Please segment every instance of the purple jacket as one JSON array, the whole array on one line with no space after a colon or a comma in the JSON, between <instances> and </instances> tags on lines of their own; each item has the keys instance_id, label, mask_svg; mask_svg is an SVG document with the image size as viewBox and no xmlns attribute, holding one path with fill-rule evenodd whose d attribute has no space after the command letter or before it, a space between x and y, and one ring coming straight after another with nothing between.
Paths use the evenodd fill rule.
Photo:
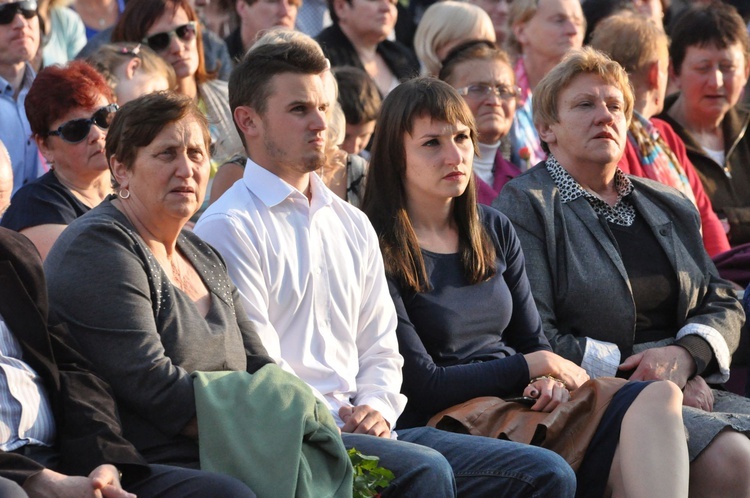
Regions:
<instances>
[{"instance_id":1,"label":"purple jacket","mask_svg":"<svg viewBox=\"0 0 750 498\"><path fill-rule=\"evenodd\" d=\"M493 185L491 186L475 175L475 179L477 187L477 199L478 203L490 206L492 202L499 194L504 185L510 180L516 177L521 173L520 169L514 164L504 159L499 150L496 156L493 170L494 172L494 178Z\"/></svg>"}]
</instances>

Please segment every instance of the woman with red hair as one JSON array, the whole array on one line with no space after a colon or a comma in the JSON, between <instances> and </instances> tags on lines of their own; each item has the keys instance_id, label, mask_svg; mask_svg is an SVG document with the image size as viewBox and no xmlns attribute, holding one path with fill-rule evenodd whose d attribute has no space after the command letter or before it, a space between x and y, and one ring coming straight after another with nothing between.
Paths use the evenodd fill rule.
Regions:
<instances>
[{"instance_id":1,"label":"woman with red hair","mask_svg":"<svg viewBox=\"0 0 750 498\"><path fill-rule=\"evenodd\" d=\"M217 72L208 72L205 66L203 43L199 19L188 0L129 0L112 33L112 42L133 42L145 44L173 66L178 80L177 92L193 98L209 119L212 143L211 148L212 163L221 164L236 154L245 154L244 148L236 131L229 105L227 83L216 79Z\"/></svg>"},{"instance_id":2,"label":"woman with red hair","mask_svg":"<svg viewBox=\"0 0 750 498\"><path fill-rule=\"evenodd\" d=\"M112 191L108 164L104 154L106 133L117 109L111 90L101 75L85 62L76 61L62 67L56 65L45 68L37 76L26 97L25 106L33 137L50 168L47 173L19 189L11 200L11 205L2 218L2 226L18 231L30 239L44 258L52 245L68 224L97 205Z\"/></svg>"}]
</instances>

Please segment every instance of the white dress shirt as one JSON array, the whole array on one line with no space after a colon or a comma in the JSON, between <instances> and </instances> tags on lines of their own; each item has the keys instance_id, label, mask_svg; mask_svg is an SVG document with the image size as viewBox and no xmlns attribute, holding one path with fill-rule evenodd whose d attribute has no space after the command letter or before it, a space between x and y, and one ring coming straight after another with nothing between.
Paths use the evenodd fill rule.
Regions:
<instances>
[{"instance_id":1,"label":"white dress shirt","mask_svg":"<svg viewBox=\"0 0 750 498\"><path fill-rule=\"evenodd\" d=\"M28 444L49 446L53 443L55 435L55 422L40 376L22 360L22 349L0 315L0 450L11 451Z\"/></svg>"},{"instance_id":2,"label":"white dress shirt","mask_svg":"<svg viewBox=\"0 0 750 498\"><path fill-rule=\"evenodd\" d=\"M338 408L345 405L368 405L379 411L392 428L407 402L400 392L403 360L398 351L395 308L389 293L377 237L367 217L360 211L334 195L315 174L311 174L311 199L270 172L248 159L242 181L237 182L203 214L193 231L219 251L226 261L230 275L240 292L245 310L253 321L268 352L280 365L306 382L329 406L339 426Z\"/></svg>"}]
</instances>

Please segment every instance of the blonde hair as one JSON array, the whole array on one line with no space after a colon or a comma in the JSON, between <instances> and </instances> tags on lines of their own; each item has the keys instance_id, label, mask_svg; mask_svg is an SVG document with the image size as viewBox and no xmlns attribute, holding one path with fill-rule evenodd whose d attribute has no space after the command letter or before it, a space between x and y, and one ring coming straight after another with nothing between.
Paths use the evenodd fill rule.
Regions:
<instances>
[{"instance_id":1,"label":"blonde hair","mask_svg":"<svg viewBox=\"0 0 750 498\"><path fill-rule=\"evenodd\" d=\"M443 47L452 42L468 41L472 39L483 39L495 42L495 31L491 18L482 8L469 3L447 0L435 3L426 10L417 27L414 39L414 48L427 73L431 75L437 75L442 67L442 62L437 54ZM479 28L478 36L474 36L475 28Z\"/></svg>"},{"instance_id":2,"label":"blonde hair","mask_svg":"<svg viewBox=\"0 0 750 498\"><path fill-rule=\"evenodd\" d=\"M138 68L148 74L158 74L166 79L170 89L176 89L177 81L173 67L149 48L139 43L127 42L120 42L102 45L85 60L102 75L111 89L116 95L116 88L119 83L119 79L116 75L116 70L124 64L128 63L135 58L140 61Z\"/></svg>"},{"instance_id":3,"label":"blonde hair","mask_svg":"<svg viewBox=\"0 0 750 498\"><path fill-rule=\"evenodd\" d=\"M509 34L506 43L506 47L512 55L520 55L522 52L522 48L515 35L514 28L515 24L525 23L532 19L538 10L539 0L514 0L510 5L508 20Z\"/></svg>"},{"instance_id":4,"label":"blonde hair","mask_svg":"<svg viewBox=\"0 0 750 498\"><path fill-rule=\"evenodd\" d=\"M630 12L625 12L610 17L601 21L594 31L591 39L590 46L606 54L621 65L629 74L632 79L639 78L644 70L662 57L668 57L669 40L663 29L650 19Z\"/></svg>"},{"instance_id":5,"label":"blonde hair","mask_svg":"<svg viewBox=\"0 0 750 498\"><path fill-rule=\"evenodd\" d=\"M633 91L627 74L620 64L612 60L605 54L589 47L571 50L560 63L544 76L535 89L532 104L534 124L538 130L542 125L548 125L559 122L558 107L558 97L572 82L578 76L584 74L595 74L602 78L605 82L618 88L622 92L625 106L624 111L628 125L633 115L634 99ZM547 144L542 141L542 146L545 151L550 152Z\"/></svg>"}]
</instances>

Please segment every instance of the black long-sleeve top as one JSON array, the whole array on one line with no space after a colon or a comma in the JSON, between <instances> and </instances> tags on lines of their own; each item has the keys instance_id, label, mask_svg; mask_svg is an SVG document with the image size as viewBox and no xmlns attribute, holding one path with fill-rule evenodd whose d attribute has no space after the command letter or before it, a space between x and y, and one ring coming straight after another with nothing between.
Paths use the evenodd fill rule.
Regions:
<instances>
[{"instance_id":1,"label":"black long-sleeve top","mask_svg":"<svg viewBox=\"0 0 750 498\"><path fill-rule=\"evenodd\" d=\"M494 396L519 395L529 381L528 365L521 353L551 349L542 329L541 322L530 291L520 244L511 224L503 214L487 206L479 206L483 223L495 246L497 273L489 281L471 285L464 277L459 254L436 254L423 249L422 253L432 291L424 293L415 293L401 288L395 279L388 280L397 311L399 348L404 360L402 392L409 398L405 411L398 420L397 429L425 425L431 416L446 408L479 396Z\"/></svg>"}]
</instances>

